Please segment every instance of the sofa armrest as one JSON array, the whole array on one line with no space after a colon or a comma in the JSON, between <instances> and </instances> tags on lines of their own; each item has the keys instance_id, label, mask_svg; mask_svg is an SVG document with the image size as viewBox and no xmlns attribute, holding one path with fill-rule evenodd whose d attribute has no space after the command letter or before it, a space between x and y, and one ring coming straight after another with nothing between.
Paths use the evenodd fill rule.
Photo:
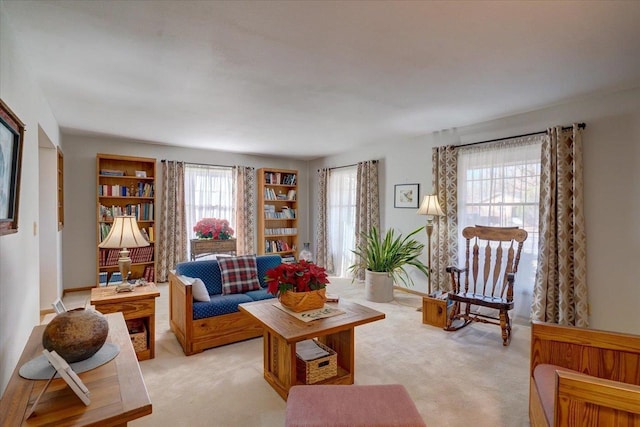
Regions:
<instances>
[{"instance_id":1,"label":"sofa armrest","mask_svg":"<svg viewBox=\"0 0 640 427\"><path fill-rule=\"evenodd\" d=\"M571 425L572 420L581 420L587 425L611 425L612 420L619 419L635 420L640 423L640 386L596 377L578 373L563 371L556 371L556 384L554 396L554 426L564 426Z\"/></svg>"},{"instance_id":2,"label":"sofa armrest","mask_svg":"<svg viewBox=\"0 0 640 427\"><path fill-rule=\"evenodd\" d=\"M169 271L169 303L170 327L178 339L186 353L189 354L189 350L185 348L191 338L193 319L193 301L192 286L182 280L174 271Z\"/></svg>"},{"instance_id":3,"label":"sofa armrest","mask_svg":"<svg viewBox=\"0 0 640 427\"><path fill-rule=\"evenodd\" d=\"M640 386L640 376L636 370L640 363L640 336L599 330L558 325L534 321L531 327L531 341L530 376L538 364L551 364L605 379L610 379ZM601 363L605 359L607 363Z\"/></svg>"}]
</instances>

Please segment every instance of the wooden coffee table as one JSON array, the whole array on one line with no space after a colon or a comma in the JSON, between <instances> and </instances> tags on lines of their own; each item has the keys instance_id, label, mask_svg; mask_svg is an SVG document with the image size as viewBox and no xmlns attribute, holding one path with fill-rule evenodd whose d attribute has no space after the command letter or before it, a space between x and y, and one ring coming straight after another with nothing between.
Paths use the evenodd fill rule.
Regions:
<instances>
[{"instance_id":1,"label":"wooden coffee table","mask_svg":"<svg viewBox=\"0 0 640 427\"><path fill-rule=\"evenodd\" d=\"M264 327L263 343L264 361L264 379L286 400L290 389L293 385L304 384L302 379L297 378L296 365L296 343L308 339L316 338L320 342L334 350L337 354L338 372L336 376L322 381L315 384L339 384L348 385L354 383L355 326L364 324L385 318L386 314L352 302L327 303L328 306L339 308L347 313L305 323L274 306L275 299L239 304L239 310L253 317Z\"/></svg>"},{"instance_id":2,"label":"wooden coffee table","mask_svg":"<svg viewBox=\"0 0 640 427\"><path fill-rule=\"evenodd\" d=\"M46 390L35 409L35 413L27 421L26 414L48 381L25 379L19 375L19 369L25 363L42 354L42 335L46 325L38 326L34 328L0 402L0 426L18 426L22 425L37 426L126 426L127 422L152 413L152 405L129 336L122 313L106 314L109 327L107 342L118 344L120 353L112 360L94 369L78 374L91 393L89 406L85 406L61 378L54 379Z\"/></svg>"}]
</instances>

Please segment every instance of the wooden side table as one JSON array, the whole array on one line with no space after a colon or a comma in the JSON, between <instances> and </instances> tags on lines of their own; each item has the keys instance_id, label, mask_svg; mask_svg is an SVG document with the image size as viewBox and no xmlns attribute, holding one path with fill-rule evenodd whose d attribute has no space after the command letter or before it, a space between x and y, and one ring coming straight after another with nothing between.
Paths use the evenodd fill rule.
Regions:
<instances>
[{"instance_id":1,"label":"wooden side table","mask_svg":"<svg viewBox=\"0 0 640 427\"><path fill-rule=\"evenodd\" d=\"M220 254L218 253L236 255L236 239L217 240L211 239L190 239L190 252L191 260L193 261L200 257L212 254Z\"/></svg>"},{"instance_id":2,"label":"wooden side table","mask_svg":"<svg viewBox=\"0 0 640 427\"><path fill-rule=\"evenodd\" d=\"M90 303L95 306L96 310L104 314L119 312L123 313L125 320L129 320L140 319L145 325L147 337L147 348L136 352L137 357L140 361L155 358L155 299L161 294L153 282L147 285L135 287L132 292L126 292L116 293L116 286L110 286L91 289L91 299Z\"/></svg>"},{"instance_id":3,"label":"wooden side table","mask_svg":"<svg viewBox=\"0 0 640 427\"><path fill-rule=\"evenodd\" d=\"M446 327L448 311L448 300L446 299L435 298L426 296L422 300L422 304L423 324L427 324L444 328Z\"/></svg>"},{"instance_id":4,"label":"wooden side table","mask_svg":"<svg viewBox=\"0 0 640 427\"><path fill-rule=\"evenodd\" d=\"M78 374L91 393L91 404L87 406L80 400L61 378L54 379L44 393L31 418L25 419L33 403L48 381L42 380L29 380L20 376L19 371L23 364L42 354L42 336L46 325L35 326L30 336L0 402L0 426L99 426L126 426L129 421L152 413L152 406L141 371L130 341L128 331L122 314L116 313L106 315L109 326L107 341L118 345L121 351L114 359L94 369Z\"/></svg>"}]
</instances>

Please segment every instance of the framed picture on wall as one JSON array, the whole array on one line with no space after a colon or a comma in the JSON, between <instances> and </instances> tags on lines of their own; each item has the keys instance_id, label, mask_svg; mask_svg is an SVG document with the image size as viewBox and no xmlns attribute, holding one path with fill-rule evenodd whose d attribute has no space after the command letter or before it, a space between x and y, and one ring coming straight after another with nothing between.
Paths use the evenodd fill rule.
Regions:
<instances>
[{"instance_id":1,"label":"framed picture on wall","mask_svg":"<svg viewBox=\"0 0 640 427\"><path fill-rule=\"evenodd\" d=\"M0 98L0 235L8 234L17 232L18 224L18 215L20 188L20 177L24 129L24 125Z\"/></svg>"},{"instance_id":2,"label":"framed picture on wall","mask_svg":"<svg viewBox=\"0 0 640 427\"><path fill-rule=\"evenodd\" d=\"M419 184L399 184L394 186L394 208L413 208L417 209L419 205Z\"/></svg>"}]
</instances>

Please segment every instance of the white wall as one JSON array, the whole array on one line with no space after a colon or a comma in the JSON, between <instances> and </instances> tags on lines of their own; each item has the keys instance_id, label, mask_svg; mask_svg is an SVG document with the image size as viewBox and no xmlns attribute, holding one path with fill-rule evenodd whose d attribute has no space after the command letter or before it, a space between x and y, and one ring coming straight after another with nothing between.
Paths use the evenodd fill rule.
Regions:
<instances>
[{"instance_id":1,"label":"white wall","mask_svg":"<svg viewBox=\"0 0 640 427\"><path fill-rule=\"evenodd\" d=\"M160 207L162 190L161 183L161 159L230 166L236 165L249 166L257 168L268 167L298 170L299 188L299 242L308 241L309 220L307 215L309 198L307 189L308 175L306 161L212 151L182 148L107 137L93 137L63 134L65 162L65 202L66 206L63 242L63 268L65 289L80 288L95 285L96 262L96 194L97 190L96 173L96 153L103 153L157 158L156 202Z\"/></svg>"},{"instance_id":2,"label":"white wall","mask_svg":"<svg viewBox=\"0 0 640 427\"><path fill-rule=\"evenodd\" d=\"M52 309L51 303L62 295L61 282L59 275L60 257L55 255L50 248L56 248L59 253L58 239L60 233L48 231L57 229L57 152L56 148L41 128L39 128L39 147L38 151L39 175L39 231L43 230L46 232L38 232L39 240L40 299L40 311Z\"/></svg>"},{"instance_id":3,"label":"white wall","mask_svg":"<svg viewBox=\"0 0 640 427\"><path fill-rule=\"evenodd\" d=\"M22 165L18 233L0 236L0 392L3 392L33 327L39 323L40 302L39 297L39 237L33 233L34 224L38 225L39 218L38 201L39 186L38 155L38 131L39 125L50 138L53 144L58 145L58 125L40 91L33 83L28 70L20 57L3 8L4 3L0 2L0 97L26 125L22 157ZM57 250L54 246L49 254L54 257L58 257ZM39 232L58 234L56 230L39 230Z\"/></svg>"},{"instance_id":4,"label":"white wall","mask_svg":"<svg viewBox=\"0 0 640 427\"><path fill-rule=\"evenodd\" d=\"M380 175L382 228L394 228L405 233L424 223L412 210L393 208L393 185L405 183L420 183L420 196L431 193L431 150L434 146L481 141L544 130L551 126L585 122L587 127L583 134L584 150L585 211L587 236L588 282L591 311L590 321L593 328L635 333L640 333L640 289L633 266L640 247L640 185L640 88L582 98L569 103L476 125L403 140L388 141L362 151L355 151L310 162L312 201L317 197L317 180L314 172L320 167L334 167L374 158L382 161ZM416 285L415 290L424 291L425 281ZM313 211L312 222L314 229L317 219ZM426 243L426 236L421 236L422 241Z\"/></svg>"}]
</instances>

